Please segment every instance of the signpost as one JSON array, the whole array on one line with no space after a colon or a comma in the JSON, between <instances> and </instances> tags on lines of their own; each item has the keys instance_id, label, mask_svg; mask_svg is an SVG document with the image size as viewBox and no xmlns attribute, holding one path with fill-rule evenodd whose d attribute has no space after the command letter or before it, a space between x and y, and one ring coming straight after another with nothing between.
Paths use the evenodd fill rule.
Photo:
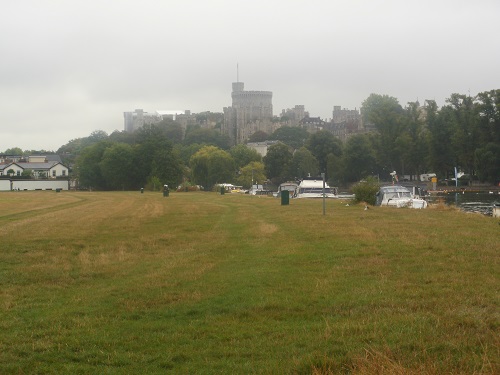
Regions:
<instances>
[{"instance_id":1,"label":"signpost","mask_svg":"<svg viewBox=\"0 0 500 375\"><path fill-rule=\"evenodd\" d=\"M325 173L322 173L321 176L322 176L323 184L322 192L323 200L323 215L325 215L326 207L326 202L325 185Z\"/></svg>"}]
</instances>

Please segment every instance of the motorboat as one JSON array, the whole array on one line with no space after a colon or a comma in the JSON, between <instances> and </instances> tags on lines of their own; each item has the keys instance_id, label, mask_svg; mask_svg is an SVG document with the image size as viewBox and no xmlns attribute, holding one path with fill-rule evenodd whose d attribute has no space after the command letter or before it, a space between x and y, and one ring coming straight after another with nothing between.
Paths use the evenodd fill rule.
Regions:
<instances>
[{"instance_id":1,"label":"motorboat","mask_svg":"<svg viewBox=\"0 0 500 375\"><path fill-rule=\"evenodd\" d=\"M277 192L272 194L276 197L281 197L282 191L288 191L289 193L289 197L294 199L298 185L296 182L285 182L281 184L280 184Z\"/></svg>"},{"instance_id":2,"label":"motorboat","mask_svg":"<svg viewBox=\"0 0 500 375\"><path fill-rule=\"evenodd\" d=\"M248 194L253 195L268 195L272 194L272 192L264 187L264 185L258 184L253 184L251 188L249 189Z\"/></svg>"},{"instance_id":3,"label":"motorboat","mask_svg":"<svg viewBox=\"0 0 500 375\"><path fill-rule=\"evenodd\" d=\"M406 207L418 209L427 208L427 201L418 196L414 195L409 189L403 186L397 185L392 185L390 186L385 186L381 187L379 191L376 195L376 205L381 206Z\"/></svg>"},{"instance_id":4,"label":"motorboat","mask_svg":"<svg viewBox=\"0 0 500 375\"><path fill-rule=\"evenodd\" d=\"M326 198L337 198L337 188L332 188L325 182L323 186L323 181L321 178L317 179L311 178L306 178L301 181L296 190L295 198L323 198L323 196Z\"/></svg>"}]
</instances>

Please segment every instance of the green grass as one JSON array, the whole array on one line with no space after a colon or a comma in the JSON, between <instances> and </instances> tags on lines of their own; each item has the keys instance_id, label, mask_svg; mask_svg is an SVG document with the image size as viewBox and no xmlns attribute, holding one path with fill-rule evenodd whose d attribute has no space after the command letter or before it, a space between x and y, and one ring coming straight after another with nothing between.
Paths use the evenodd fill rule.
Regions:
<instances>
[{"instance_id":1,"label":"green grass","mask_svg":"<svg viewBox=\"0 0 500 375\"><path fill-rule=\"evenodd\" d=\"M199 193L174 193L165 199L161 193L9 192L0 194L0 373L137 374L150 373L201 374L373 374L493 374L500 373L499 243L500 229L498 219L468 214L437 206L424 210L416 210L374 207L366 211L362 207L329 200L323 217L321 200L292 200L289 206L280 206L279 199L231 194Z\"/></svg>"}]
</instances>

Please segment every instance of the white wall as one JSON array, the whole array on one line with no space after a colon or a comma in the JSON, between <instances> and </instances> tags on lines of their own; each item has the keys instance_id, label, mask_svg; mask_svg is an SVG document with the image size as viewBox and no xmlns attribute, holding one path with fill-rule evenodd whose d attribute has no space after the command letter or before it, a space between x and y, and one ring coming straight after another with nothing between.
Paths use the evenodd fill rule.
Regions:
<instances>
[{"instance_id":1,"label":"white wall","mask_svg":"<svg viewBox=\"0 0 500 375\"><path fill-rule=\"evenodd\" d=\"M268 147L267 143L263 142L262 143L258 142L253 142L255 143L248 143L247 146L248 147L253 149L257 151L262 157L266 156L268 148Z\"/></svg>"},{"instance_id":2,"label":"white wall","mask_svg":"<svg viewBox=\"0 0 500 375\"><path fill-rule=\"evenodd\" d=\"M69 181L65 180L12 180L12 185L13 190L18 190L16 189L23 190L54 190L56 189L69 190Z\"/></svg>"},{"instance_id":3,"label":"white wall","mask_svg":"<svg viewBox=\"0 0 500 375\"><path fill-rule=\"evenodd\" d=\"M11 190L11 181L9 180L2 180L4 179L0 180L0 191L6 191Z\"/></svg>"}]
</instances>

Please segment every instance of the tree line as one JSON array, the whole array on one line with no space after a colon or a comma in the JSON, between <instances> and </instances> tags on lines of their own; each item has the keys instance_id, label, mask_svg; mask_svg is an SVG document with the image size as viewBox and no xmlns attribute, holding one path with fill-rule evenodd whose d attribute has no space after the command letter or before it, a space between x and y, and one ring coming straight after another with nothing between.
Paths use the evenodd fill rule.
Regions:
<instances>
[{"instance_id":1,"label":"tree line","mask_svg":"<svg viewBox=\"0 0 500 375\"><path fill-rule=\"evenodd\" d=\"M301 128L284 127L267 137L278 141L268 149L268 154L264 158L254 149L241 144L229 148L227 139L214 129L187 128L185 136L172 137L173 133L182 132L181 126L170 119L157 124L144 126L133 133L115 132L108 136L105 132L99 131L93 133L88 137L71 141L57 152L63 155L74 155L73 175L78 179L80 188L100 190L131 190L145 187L152 190L159 190L165 183L172 187L198 185L207 190L219 183L233 183L248 188L254 183L271 183L276 185L286 180L299 178L309 174L316 175L331 162L332 157L340 156L342 145L341 141L328 132L312 134Z\"/></svg>"},{"instance_id":2,"label":"tree line","mask_svg":"<svg viewBox=\"0 0 500 375\"><path fill-rule=\"evenodd\" d=\"M270 183L277 185L282 182L325 173L330 184L337 186L345 186L371 176L384 180L390 180L389 173L395 170L400 175L417 176L423 173L436 173L440 181L454 176L454 168L464 173L467 184L473 179L497 185L500 179L500 90L492 90L473 97L453 93L441 109L434 101L426 101L422 107L417 103L409 103L403 108L396 98L386 95L372 94L362 103L361 112L364 125L369 125L374 131L351 135L344 144L331 133L325 130L311 134L301 127L281 127L272 134L257 132L251 137L251 141L273 140L277 142L269 147L265 158L245 145L229 146L229 139L220 133L220 129L207 129L193 124L184 130L181 125L172 120L166 120L154 125L146 125L133 133L115 131L109 135L102 131L95 131L88 137L73 139L57 151L66 163L73 166L72 173L78 179L80 187L102 190L126 190L143 188L158 189L164 184L174 187L181 185L200 185L209 190L217 183L234 183L248 188L253 183Z\"/></svg>"},{"instance_id":3,"label":"tree line","mask_svg":"<svg viewBox=\"0 0 500 375\"><path fill-rule=\"evenodd\" d=\"M453 176L455 168L464 173L468 180L476 179L482 182L497 183L500 178L500 89L481 93L474 97L453 93L442 108L438 108L436 101L428 100L422 108L416 103L409 103L404 109L395 98L384 95L371 94L363 103L361 111L365 123L372 123L377 131L364 137L355 137L346 143L343 169L346 173L343 177L351 181L360 176L361 163L367 166L362 174L366 174L371 170L385 175L388 171L395 170L402 174L413 175L428 172L436 173L439 179L445 179Z\"/></svg>"}]
</instances>

